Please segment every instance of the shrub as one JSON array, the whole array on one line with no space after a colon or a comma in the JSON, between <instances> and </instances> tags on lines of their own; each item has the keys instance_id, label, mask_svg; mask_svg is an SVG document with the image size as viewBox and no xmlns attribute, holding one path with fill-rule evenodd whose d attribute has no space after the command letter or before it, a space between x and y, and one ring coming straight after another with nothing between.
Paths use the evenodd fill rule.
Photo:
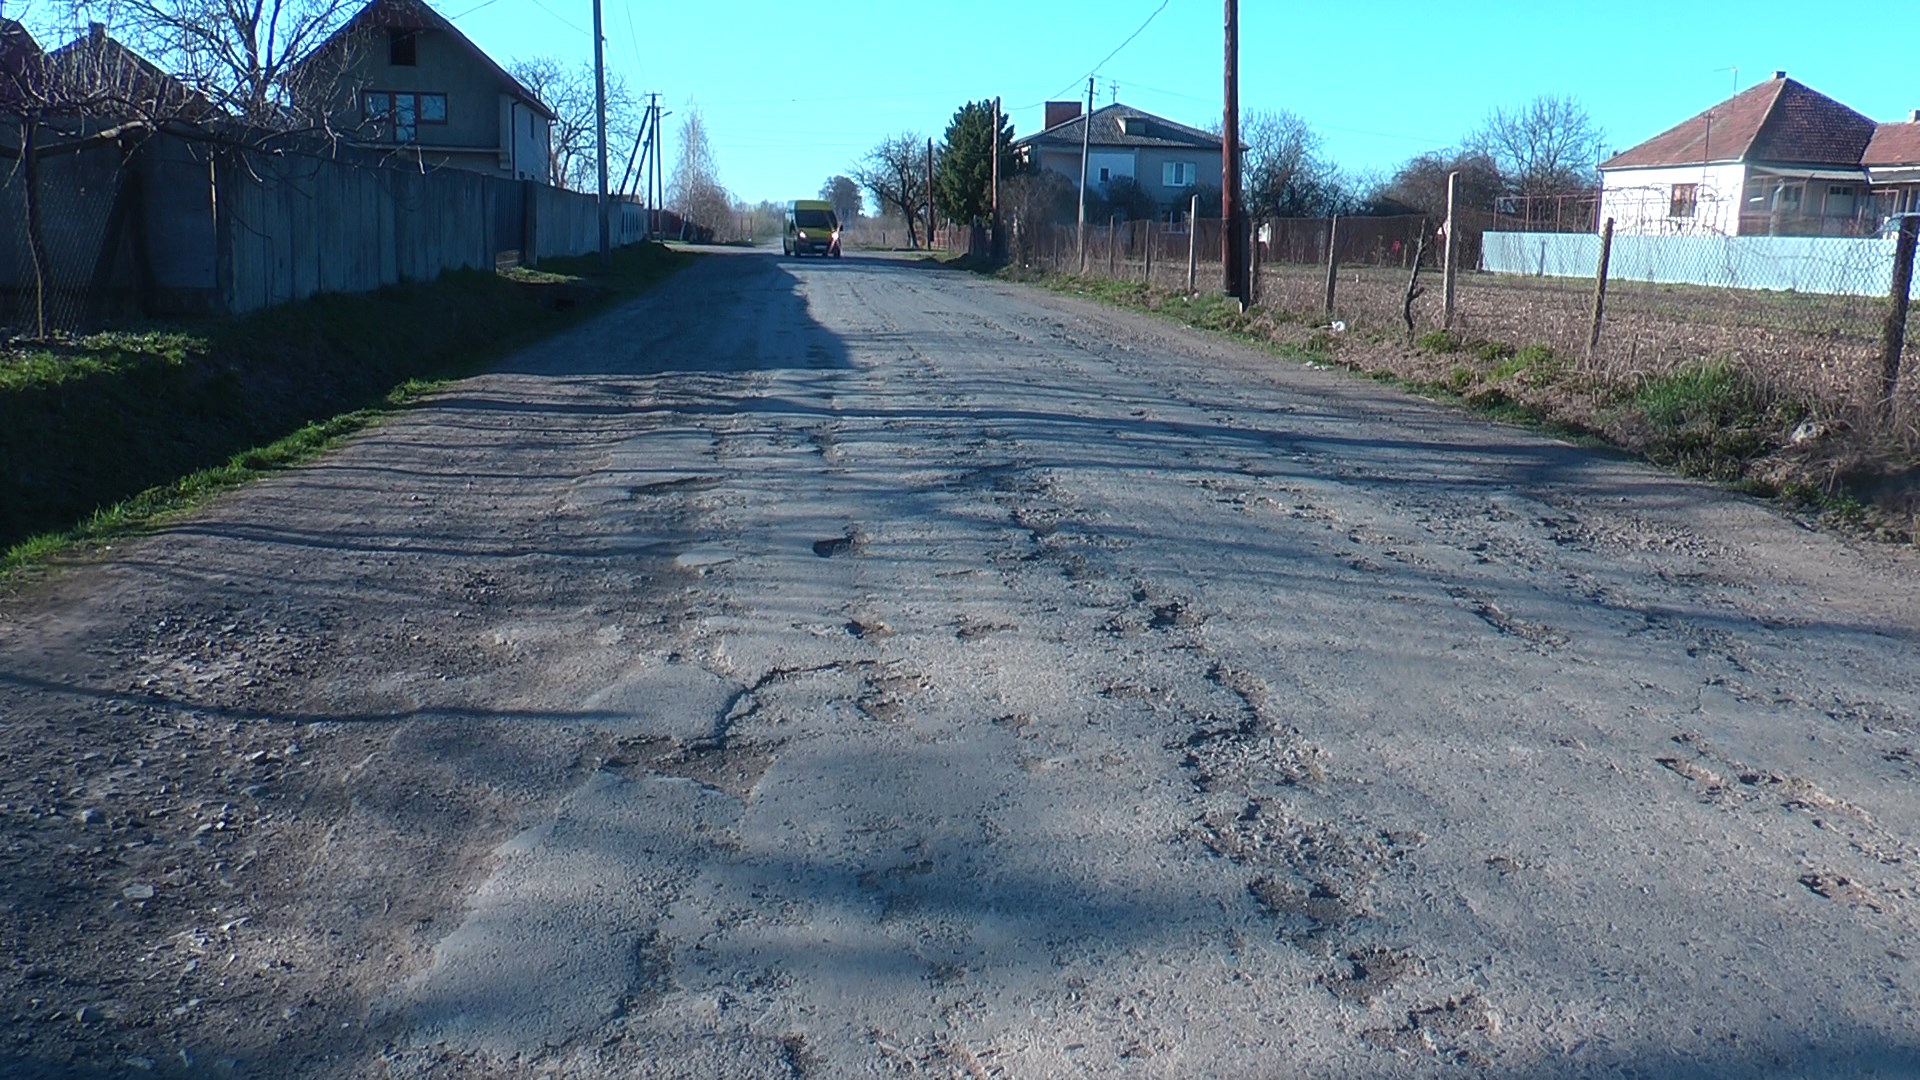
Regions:
<instances>
[{"instance_id":1,"label":"shrub","mask_svg":"<svg viewBox=\"0 0 1920 1080\"><path fill-rule=\"evenodd\" d=\"M1442 329L1429 332L1420 336L1417 341L1418 346L1429 351L1441 353L1452 353L1460 350L1464 344L1459 337L1449 330Z\"/></svg>"}]
</instances>

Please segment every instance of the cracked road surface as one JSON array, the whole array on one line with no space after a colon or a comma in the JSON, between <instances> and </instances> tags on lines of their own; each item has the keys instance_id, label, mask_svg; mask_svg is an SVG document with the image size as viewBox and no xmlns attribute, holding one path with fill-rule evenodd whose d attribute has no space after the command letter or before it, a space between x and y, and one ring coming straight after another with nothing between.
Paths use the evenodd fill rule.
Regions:
<instances>
[{"instance_id":1,"label":"cracked road surface","mask_svg":"<svg viewBox=\"0 0 1920 1080\"><path fill-rule=\"evenodd\" d=\"M1836 1077L1920 1075L1920 592L1913 555L1826 536L1740 497L1136 316L974 277L878 259L794 262L759 253L709 256L650 295L449 390L326 458L225 498L197 516L23 589L0 604L0 903L11 966L0 971L0 1075L299 1077Z\"/></svg>"}]
</instances>

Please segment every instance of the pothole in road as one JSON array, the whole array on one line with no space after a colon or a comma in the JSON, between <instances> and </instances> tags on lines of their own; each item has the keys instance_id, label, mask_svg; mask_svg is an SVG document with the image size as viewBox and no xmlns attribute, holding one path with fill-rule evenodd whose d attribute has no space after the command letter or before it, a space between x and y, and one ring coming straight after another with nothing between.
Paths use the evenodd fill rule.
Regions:
<instances>
[{"instance_id":1,"label":"pothole in road","mask_svg":"<svg viewBox=\"0 0 1920 1080\"><path fill-rule=\"evenodd\" d=\"M666 737L645 737L618 741L615 751L602 762L602 768L635 780L649 774L684 778L743 800L749 796L773 763L779 743L749 743L734 741L697 740L683 744Z\"/></svg>"},{"instance_id":2,"label":"pothole in road","mask_svg":"<svg viewBox=\"0 0 1920 1080\"><path fill-rule=\"evenodd\" d=\"M1336 970L1322 977L1321 984L1338 999L1366 1006L1404 978L1418 971L1418 962L1409 954L1384 948L1371 947L1349 951Z\"/></svg>"},{"instance_id":3,"label":"pothole in road","mask_svg":"<svg viewBox=\"0 0 1920 1080\"><path fill-rule=\"evenodd\" d=\"M722 483L721 478L709 476L685 476L629 487L629 492L632 496L639 497L667 494L682 491L698 491L710 489Z\"/></svg>"},{"instance_id":4,"label":"pothole in road","mask_svg":"<svg viewBox=\"0 0 1920 1080\"><path fill-rule=\"evenodd\" d=\"M862 537L856 531L844 535L814 541L811 546L813 553L820 558L829 558L855 553L862 543Z\"/></svg>"}]
</instances>

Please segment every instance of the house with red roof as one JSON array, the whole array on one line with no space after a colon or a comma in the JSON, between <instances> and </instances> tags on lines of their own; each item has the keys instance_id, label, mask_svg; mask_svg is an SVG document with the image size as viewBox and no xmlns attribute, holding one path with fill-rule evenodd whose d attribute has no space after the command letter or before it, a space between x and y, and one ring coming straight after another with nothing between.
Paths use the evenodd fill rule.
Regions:
<instances>
[{"instance_id":1,"label":"house with red roof","mask_svg":"<svg viewBox=\"0 0 1920 1080\"><path fill-rule=\"evenodd\" d=\"M1603 162L1599 219L1613 218L1617 235L1865 235L1877 230L1889 214L1920 210L1920 116L1910 123L1881 124L1777 71L1773 77Z\"/></svg>"}]
</instances>

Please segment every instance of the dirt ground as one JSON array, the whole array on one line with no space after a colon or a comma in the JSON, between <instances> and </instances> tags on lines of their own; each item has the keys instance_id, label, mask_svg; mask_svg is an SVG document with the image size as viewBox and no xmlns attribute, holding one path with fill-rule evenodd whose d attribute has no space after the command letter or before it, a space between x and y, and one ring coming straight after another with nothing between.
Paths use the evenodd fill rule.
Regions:
<instances>
[{"instance_id":1,"label":"dirt ground","mask_svg":"<svg viewBox=\"0 0 1920 1080\"><path fill-rule=\"evenodd\" d=\"M1746 499L1128 314L985 279L882 259L786 260L764 253L714 254L644 298L455 387L320 461L239 492L162 532L20 585L0 602L0 1077L46 1077L1698 1077L1920 1077L1920 577L1912 555L1823 534Z\"/></svg>"}]
</instances>

